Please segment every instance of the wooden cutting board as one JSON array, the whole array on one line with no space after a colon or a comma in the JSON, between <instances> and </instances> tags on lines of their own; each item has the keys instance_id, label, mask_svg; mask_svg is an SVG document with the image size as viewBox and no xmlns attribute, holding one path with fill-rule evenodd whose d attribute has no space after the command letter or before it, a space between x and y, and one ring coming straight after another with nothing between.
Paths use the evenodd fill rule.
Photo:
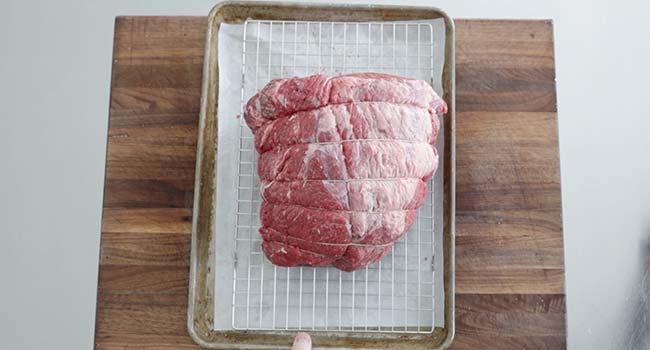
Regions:
<instances>
[{"instance_id":1,"label":"wooden cutting board","mask_svg":"<svg viewBox=\"0 0 650 350\"><path fill-rule=\"evenodd\" d=\"M563 243L552 22L545 21L457 20L457 118L456 335L452 349L566 349ZM204 17L121 17L116 20L98 294L95 347L99 349L197 349L186 331L186 317L194 175L204 39L207 22Z\"/></svg>"}]
</instances>

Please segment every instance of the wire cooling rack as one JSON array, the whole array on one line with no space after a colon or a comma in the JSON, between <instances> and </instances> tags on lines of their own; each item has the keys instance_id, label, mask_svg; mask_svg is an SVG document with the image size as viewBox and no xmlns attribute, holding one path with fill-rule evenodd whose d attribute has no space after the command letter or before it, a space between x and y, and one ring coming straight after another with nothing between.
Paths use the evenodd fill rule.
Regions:
<instances>
[{"instance_id":1,"label":"wire cooling rack","mask_svg":"<svg viewBox=\"0 0 650 350\"><path fill-rule=\"evenodd\" d=\"M232 328L243 330L292 330L415 333L431 333L434 328L434 243L433 223L434 209L433 180L429 181L429 191L414 224L383 260L358 271L346 273L330 267L324 268L299 267L285 268L275 266L266 260L261 249L259 209L261 202L257 172L257 155L249 128L243 122L240 126L235 245L235 265L233 277ZM435 82L434 59L434 36L431 24L409 23L353 23L262 21L250 20L245 22L243 36L241 106L247 100L272 79L323 73L331 76L359 72L381 72Z\"/></svg>"}]
</instances>

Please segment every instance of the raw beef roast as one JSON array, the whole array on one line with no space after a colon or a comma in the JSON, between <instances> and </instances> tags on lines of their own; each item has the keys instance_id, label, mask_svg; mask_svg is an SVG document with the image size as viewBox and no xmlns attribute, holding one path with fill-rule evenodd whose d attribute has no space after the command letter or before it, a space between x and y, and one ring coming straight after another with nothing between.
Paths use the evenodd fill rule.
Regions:
<instances>
[{"instance_id":1,"label":"raw beef roast","mask_svg":"<svg viewBox=\"0 0 650 350\"><path fill-rule=\"evenodd\" d=\"M258 165L262 197L260 233L263 239L262 249L272 263L282 266L310 265L319 266L331 264L344 271L352 271L379 260L390 251L393 244L412 224L427 192L427 181L435 172L438 162L438 155L434 145L439 129L438 113L446 113L446 104L426 82L383 74L363 73L329 78L325 75L273 80L246 103L244 117L255 136L255 146L260 155Z\"/></svg>"}]
</instances>

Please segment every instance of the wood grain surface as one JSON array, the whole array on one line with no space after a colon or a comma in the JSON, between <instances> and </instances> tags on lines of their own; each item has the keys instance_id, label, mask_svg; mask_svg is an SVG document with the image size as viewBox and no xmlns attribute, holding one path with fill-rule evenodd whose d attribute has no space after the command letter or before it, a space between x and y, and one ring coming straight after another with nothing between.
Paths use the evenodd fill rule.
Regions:
<instances>
[{"instance_id":1,"label":"wood grain surface","mask_svg":"<svg viewBox=\"0 0 650 350\"><path fill-rule=\"evenodd\" d=\"M452 349L566 349L563 245L552 23L548 21L457 20L457 254L456 335ZM193 189L202 64L206 19L201 17L121 17L116 20L98 296L95 344L96 349L196 349L186 330L186 316Z\"/></svg>"}]
</instances>

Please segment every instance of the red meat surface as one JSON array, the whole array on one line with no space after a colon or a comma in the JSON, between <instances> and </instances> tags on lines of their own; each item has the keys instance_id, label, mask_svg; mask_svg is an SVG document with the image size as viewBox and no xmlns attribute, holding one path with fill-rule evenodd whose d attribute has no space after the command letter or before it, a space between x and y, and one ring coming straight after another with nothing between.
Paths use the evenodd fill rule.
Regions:
<instances>
[{"instance_id":1,"label":"red meat surface","mask_svg":"<svg viewBox=\"0 0 650 350\"><path fill-rule=\"evenodd\" d=\"M258 170L263 201L261 208L261 225L262 248L269 261L280 266L319 266L332 265L344 271L352 271L377 261L387 254L396 240L404 234L415 220L417 209L424 201L427 191L426 181L434 174L438 164L438 155L434 145L439 129L438 113L446 113L446 104L426 82L378 73L361 73L330 78L324 75L273 80L247 102L243 117L255 135L255 147L259 153Z\"/></svg>"}]
</instances>

